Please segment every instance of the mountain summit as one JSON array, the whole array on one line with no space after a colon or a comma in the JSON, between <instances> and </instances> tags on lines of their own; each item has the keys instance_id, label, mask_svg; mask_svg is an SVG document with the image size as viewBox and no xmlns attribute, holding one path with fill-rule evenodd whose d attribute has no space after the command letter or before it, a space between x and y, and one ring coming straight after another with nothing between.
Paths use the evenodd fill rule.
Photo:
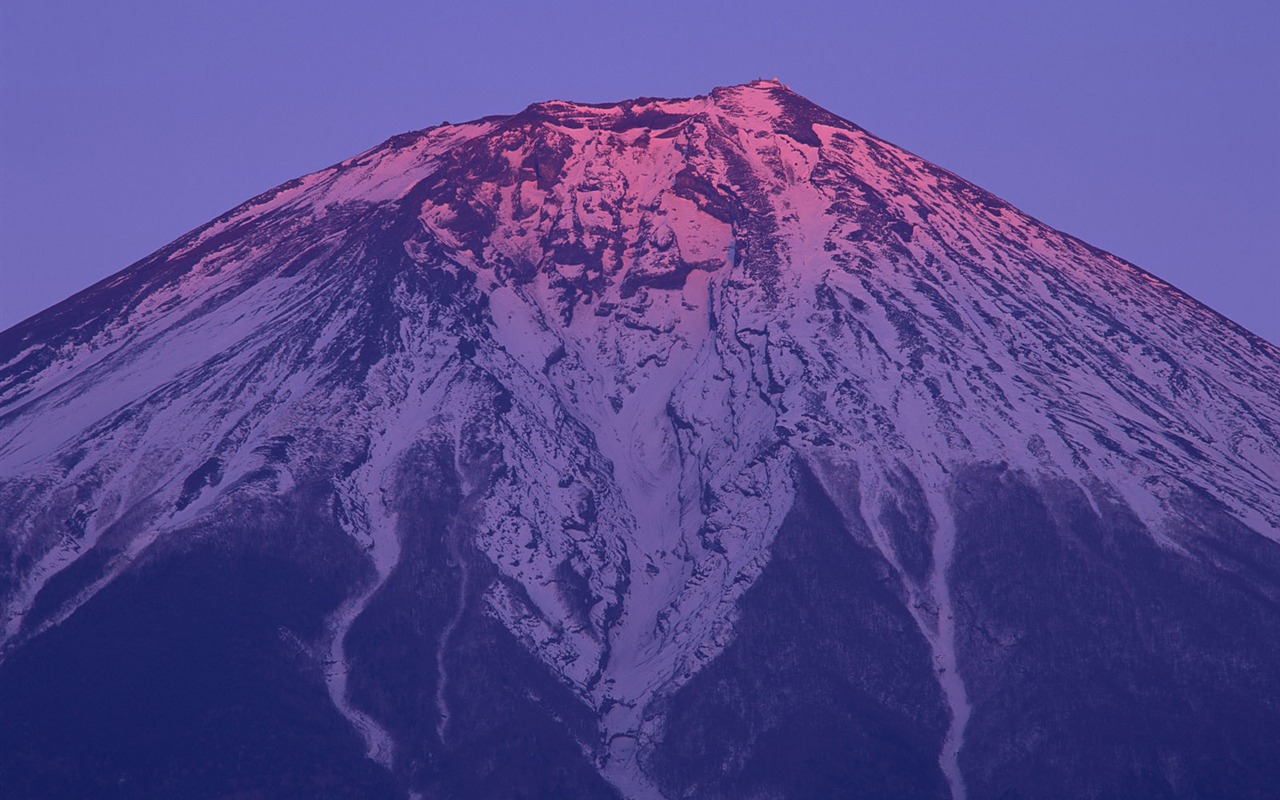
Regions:
<instances>
[{"instance_id":1,"label":"mountain summit","mask_svg":"<svg viewBox=\"0 0 1280 800\"><path fill-rule=\"evenodd\" d=\"M1280 352L1162 281L1027 216L994 196L816 106L775 81L758 81L693 98L591 105L547 101L516 114L413 132L255 198L110 278L0 334L0 782L13 797L591 797L664 798L1264 797L1280 779Z\"/></svg>"}]
</instances>

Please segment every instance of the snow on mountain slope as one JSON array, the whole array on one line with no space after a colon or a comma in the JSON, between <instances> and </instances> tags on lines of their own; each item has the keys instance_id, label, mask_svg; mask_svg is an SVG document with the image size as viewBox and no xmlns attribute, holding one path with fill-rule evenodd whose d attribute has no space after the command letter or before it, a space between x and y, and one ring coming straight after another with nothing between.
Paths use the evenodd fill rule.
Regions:
<instances>
[{"instance_id":1,"label":"snow on mountain slope","mask_svg":"<svg viewBox=\"0 0 1280 800\"><path fill-rule=\"evenodd\" d=\"M894 591L927 645L950 723L936 758L954 798L966 796L962 753L972 705L957 647L955 477L970 465L1003 464L1038 485L1075 485L1098 514L1117 504L1131 509L1158 547L1184 560L1214 561L1202 530L1187 526L1186 497L1207 497L1261 540L1280 544L1280 352L1145 272L1038 222L970 184L820 109L775 82L760 81L685 100L641 100L599 107L548 101L517 114L398 136L369 152L260 196L91 289L3 333L0 343L0 517L4 524L4 647L12 653L70 616L121 575L201 535L208 521L251 499L323 484L326 511L367 555L363 576L309 647L325 665L329 694L380 763L396 769L403 743L350 693L348 635L404 561L403 465L424 442L446 441L461 498L446 552L462 579L434 645L434 734L446 748L452 736L456 633L470 618L472 597L596 714L599 738L579 742L602 776L629 798L669 794L646 761L667 724L661 705L733 642L742 599L768 567L775 538L796 501L799 472L810 469L860 542L889 566ZM911 537L885 521L923 496ZM482 580L468 548L486 559Z\"/></svg>"}]
</instances>

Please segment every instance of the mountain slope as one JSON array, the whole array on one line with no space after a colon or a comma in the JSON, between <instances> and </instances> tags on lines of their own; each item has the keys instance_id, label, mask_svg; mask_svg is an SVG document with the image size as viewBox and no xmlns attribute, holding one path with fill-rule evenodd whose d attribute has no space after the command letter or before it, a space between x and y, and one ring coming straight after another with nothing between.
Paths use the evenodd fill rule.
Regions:
<instances>
[{"instance_id":1,"label":"mountain slope","mask_svg":"<svg viewBox=\"0 0 1280 800\"><path fill-rule=\"evenodd\" d=\"M243 675L241 648L271 654L253 670L311 688L292 707L341 719L324 746L345 754L337 784L385 779L386 791L434 796L1057 796L1247 796L1280 784L1268 753L1280 748L1280 643L1261 633L1280 623L1280 352L1136 267L1044 226L985 192L835 117L774 82L757 82L686 100L640 100L602 107L546 102L518 114L412 133L254 199L106 281L4 333L0 346L0 462L5 648L0 697L36 691L32 663L66 663L67 682L110 624L140 641L122 673L156 669L146 644L172 635L130 611L138 603L177 603L170 576L188 569L230 581L174 611L183 628L223 607L262 607L261 620L215 631L198 645L225 675ZM38 785L76 751L52 742L65 719L51 716L46 739L8 724L5 774ZM209 720L247 699L231 688L189 713L220 746L239 734ZM354 729L377 770L341 739ZM105 687L87 699L118 715ZM237 776L242 767L214 758L211 770ZM301 754L284 771L310 775Z\"/></svg>"}]
</instances>

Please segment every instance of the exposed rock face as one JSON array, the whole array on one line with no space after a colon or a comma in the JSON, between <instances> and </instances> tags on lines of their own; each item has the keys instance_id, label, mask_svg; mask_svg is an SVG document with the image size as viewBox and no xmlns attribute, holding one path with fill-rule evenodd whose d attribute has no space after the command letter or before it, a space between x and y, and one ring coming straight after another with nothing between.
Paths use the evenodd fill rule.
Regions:
<instances>
[{"instance_id":1,"label":"exposed rock face","mask_svg":"<svg viewBox=\"0 0 1280 800\"><path fill-rule=\"evenodd\" d=\"M19 796L576 797L1266 797L1280 783L1280 351L1141 270L1061 233L768 81L685 100L642 100L607 106L540 103L519 114L412 133L254 199L136 265L0 335L0 596L4 603L0 698L0 780Z\"/></svg>"}]
</instances>

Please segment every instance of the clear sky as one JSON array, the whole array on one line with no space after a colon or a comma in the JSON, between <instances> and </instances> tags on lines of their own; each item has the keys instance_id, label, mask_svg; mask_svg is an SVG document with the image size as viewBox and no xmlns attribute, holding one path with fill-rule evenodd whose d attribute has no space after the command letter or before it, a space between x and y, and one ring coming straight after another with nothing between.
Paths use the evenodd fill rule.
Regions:
<instances>
[{"instance_id":1,"label":"clear sky","mask_svg":"<svg viewBox=\"0 0 1280 800\"><path fill-rule=\"evenodd\" d=\"M996 193L1045 222L1122 256L1171 282L1273 342L1280 340L1280 4L1273 0L1056 2L883 0L879 2L666 2L533 2L365 0L359 3L225 0L209 3L6 0L0 7L0 329L11 325L143 256L260 191L348 157L402 131L519 109L546 98L592 101L701 94L714 87L773 75L826 108Z\"/></svg>"}]
</instances>

